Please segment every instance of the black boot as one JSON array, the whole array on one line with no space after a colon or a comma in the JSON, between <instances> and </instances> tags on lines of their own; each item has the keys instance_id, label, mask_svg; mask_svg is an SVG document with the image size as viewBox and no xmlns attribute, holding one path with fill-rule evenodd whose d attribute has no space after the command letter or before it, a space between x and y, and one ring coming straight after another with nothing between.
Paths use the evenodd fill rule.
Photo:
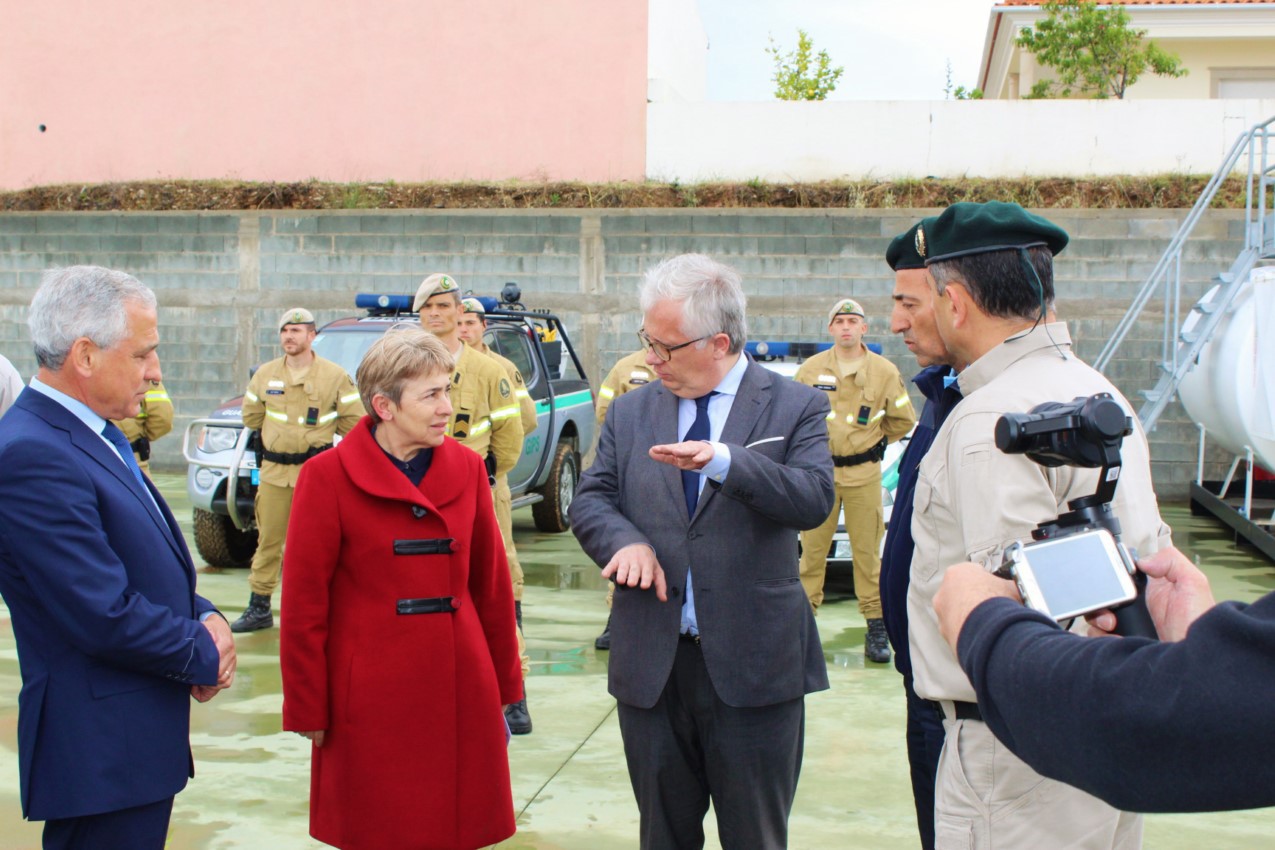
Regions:
<instances>
[{"instance_id":1,"label":"black boot","mask_svg":"<svg viewBox=\"0 0 1275 850\"><path fill-rule=\"evenodd\" d=\"M865 657L871 662L883 664L889 662L891 656L889 642L883 619L867 619L868 629L865 642Z\"/></svg>"},{"instance_id":2,"label":"black boot","mask_svg":"<svg viewBox=\"0 0 1275 850\"><path fill-rule=\"evenodd\" d=\"M230 625L232 632L239 633L250 632L274 627L274 620L271 609L271 596L251 593L249 605L238 619Z\"/></svg>"},{"instance_id":3,"label":"black boot","mask_svg":"<svg viewBox=\"0 0 1275 850\"><path fill-rule=\"evenodd\" d=\"M601 634L595 640L595 649L600 650L609 650L611 647L610 616L609 616L605 627Z\"/></svg>"},{"instance_id":4,"label":"black boot","mask_svg":"<svg viewBox=\"0 0 1275 850\"><path fill-rule=\"evenodd\" d=\"M504 712L505 718L512 735L524 735L532 732L532 722L527 708L526 693L524 684L524 695L522 699L505 707Z\"/></svg>"}]
</instances>

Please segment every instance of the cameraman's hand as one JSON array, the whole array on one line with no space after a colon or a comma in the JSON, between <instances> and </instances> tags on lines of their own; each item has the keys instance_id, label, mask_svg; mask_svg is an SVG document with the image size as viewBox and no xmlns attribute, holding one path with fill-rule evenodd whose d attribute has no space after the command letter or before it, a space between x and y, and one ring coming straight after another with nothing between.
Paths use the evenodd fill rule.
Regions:
<instances>
[{"instance_id":1,"label":"cameraman's hand","mask_svg":"<svg viewBox=\"0 0 1275 850\"><path fill-rule=\"evenodd\" d=\"M1214 606L1215 602L1206 576L1180 551L1170 546L1147 558L1138 560L1137 567L1147 575L1146 600L1148 610L1162 641L1178 641L1185 637L1190 626L1200 615ZM1116 622L1114 614L1105 610L1088 617L1092 633L1102 635L1113 632Z\"/></svg>"},{"instance_id":2,"label":"cameraman's hand","mask_svg":"<svg viewBox=\"0 0 1275 850\"><path fill-rule=\"evenodd\" d=\"M989 599L1001 596L1022 602L1017 587L1013 581L998 578L976 563L968 562L948 567L941 586L934 598L934 606L937 614L942 635L955 652L961 630L970 613L980 604Z\"/></svg>"}]
</instances>

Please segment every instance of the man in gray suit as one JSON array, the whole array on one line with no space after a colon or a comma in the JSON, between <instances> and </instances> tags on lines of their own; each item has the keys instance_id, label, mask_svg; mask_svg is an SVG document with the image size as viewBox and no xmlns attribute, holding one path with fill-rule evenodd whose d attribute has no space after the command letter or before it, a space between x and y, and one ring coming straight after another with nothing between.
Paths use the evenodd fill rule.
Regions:
<instances>
[{"instance_id":1,"label":"man in gray suit","mask_svg":"<svg viewBox=\"0 0 1275 850\"><path fill-rule=\"evenodd\" d=\"M805 694L829 687L821 645L798 575L797 531L818 526L832 509L833 485L825 419L830 409L825 394L762 369L742 352L746 337L745 299L737 272L704 256L683 254L648 271L640 293L646 362L661 379L615 399L603 427L594 465L585 473L570 511L573 530L585 551L616 584L608 690L617 698L627 764L640 812L641 848L702 848L704 818L711 798L723 848L783 848L802 759Z\"/></svg>"}]
</instances>

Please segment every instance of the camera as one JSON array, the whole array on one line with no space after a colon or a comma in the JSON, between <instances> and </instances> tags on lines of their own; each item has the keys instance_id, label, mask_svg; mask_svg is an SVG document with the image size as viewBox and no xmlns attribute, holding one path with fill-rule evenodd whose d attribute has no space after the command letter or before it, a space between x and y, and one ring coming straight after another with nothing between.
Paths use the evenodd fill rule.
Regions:
<instances>
[{"instance_id":1,"label":"camera","mask_svg":"<svg viewBox=\"0 0 1275 850\"><path fill-rule=\"evenodd\" d=\"M1120 541L1120 523L1110 508L1121 470L1120 444L1133 431L1132 420L1108 392L1064 402L1047 402L1024 414L1004 414L995 425L996 447L1007 454L1023 454L1044 467L1070 466L1101 469L1095 494L1068 501L1069 511L1051 521L1039 524L1032 534L1034 543L1014 543L1007 551L997 575L1015 580L1026 605L1060 621L1109 608L1116 614L1118 635L1158 637L1144 602L1145 575L1136 570L1133 559Z\"/></svg>"}]
</instances>

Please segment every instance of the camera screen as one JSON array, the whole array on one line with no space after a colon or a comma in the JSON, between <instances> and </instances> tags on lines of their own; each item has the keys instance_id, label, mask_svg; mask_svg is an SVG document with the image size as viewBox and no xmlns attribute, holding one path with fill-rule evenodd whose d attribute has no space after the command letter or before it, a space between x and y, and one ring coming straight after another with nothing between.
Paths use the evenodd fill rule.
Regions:
<instances>
[{"instance_id":1,"label":"camera screen","mask_svg":"<svg viewBox=\"0 0 1275 850\"><path fill-rule=\"evenodd\" d=\"M1079 612L1085 612L1125 599L1125 591L1115 570L1123 565L1113 565L1110 554L1103 544L1103 538L1097 535L1077 535L1052 545L1029 547L1027 551L1033 574L1049 608L1057 616Z\"/></svg>"}]
</instances>

